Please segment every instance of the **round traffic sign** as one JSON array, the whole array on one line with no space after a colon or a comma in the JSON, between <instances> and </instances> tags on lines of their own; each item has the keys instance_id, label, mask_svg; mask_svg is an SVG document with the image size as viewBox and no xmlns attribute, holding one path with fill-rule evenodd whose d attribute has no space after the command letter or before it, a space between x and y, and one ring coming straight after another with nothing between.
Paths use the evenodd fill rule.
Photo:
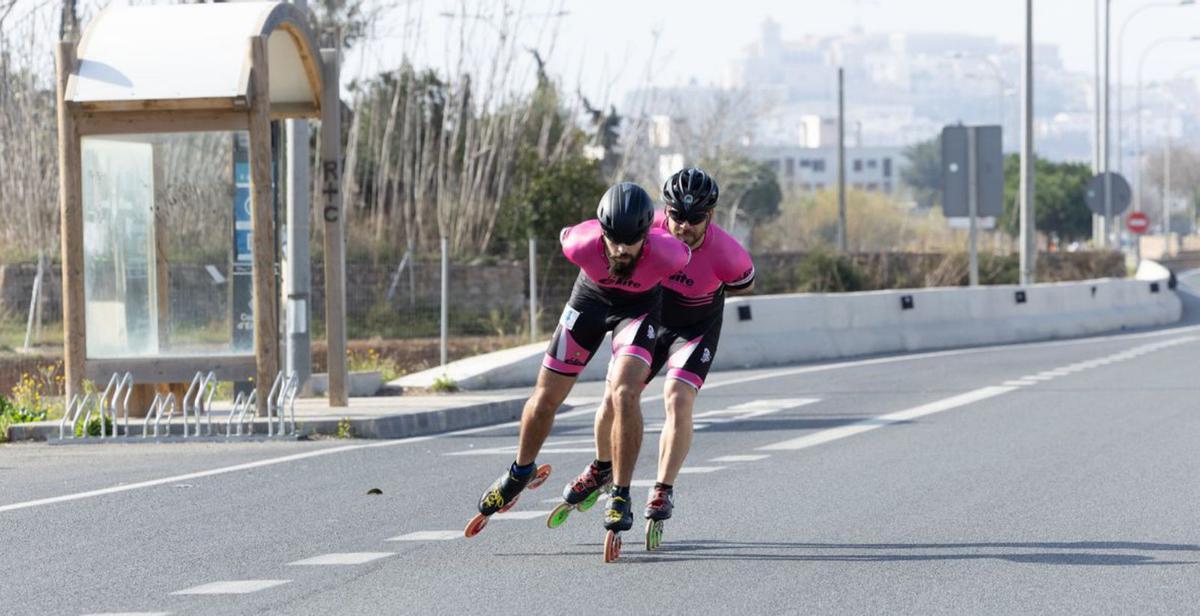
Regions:
<instances>
[{"instance_id":1,"label":"round traffic sign","mask_svg":"<svg viewBox=\"0 0 1200 616\"><path fill-rule=\"evenodd\" d=\"M1130 204L1132 195L1130 185L1120 174L1108 172L1112 191L1111 206L1111 215L1115 216L1124 212ZM1095 174L1087 183L1085 189L1085 203L1091 211L1101 216L1105 215L1105 204L1104 193L1105 183L1104 178L1105 174Z\"/></svg>"},{"instance_id":2,"label":"round traffic sign","mask_svg":"<svg viewBox=\"0 0 1200 616\"><path fill-rule=\"evenodd\" d=\"M1133 212L1128 217L1126 223L1127 227L1132 233L1139 234L1143 234L1148 230L1150 223L1148 216L1142 212Z\"/></svg>"}]
</instances>

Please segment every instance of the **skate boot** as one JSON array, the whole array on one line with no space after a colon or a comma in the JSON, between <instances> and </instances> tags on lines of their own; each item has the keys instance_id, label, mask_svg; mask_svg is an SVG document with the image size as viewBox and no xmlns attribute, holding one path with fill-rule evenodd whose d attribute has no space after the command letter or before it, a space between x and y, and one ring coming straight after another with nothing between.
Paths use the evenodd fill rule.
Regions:
<instances>
[{"instance_id":1,"label":"skate boot","mask_svg":"<svg viewBox=\"0 0 1200 616\"><path fill-rule=\"evenodd\" d=\"M673 489L657 485L650 490L648 497L648 501L644 511L644 517L647 519L663 521L671 518L673 510Z\"/></svg>"},{"instance_id":2,"label":"skate boot","mask_svg":"<svg viewBox=\"0 0 1200 616\"><path fill-rule=\"evenodd\" d=\"M465 537L472 537L479 533L486 525L491 515L508 511L516 504L522 491L526 489L535 489L541 486L549 476L551 471L550 465L542 465L526 475L517 475L511 468L502 475L482 494L478 503L478 513L468 524L464 532Z\"/></svg>"},{"instance_id":3,"label":"skate boot","mask_svg":"<svg viewBox=\"0 0 1200 616\"><path fill-rule=\"evenodd\" d=\"M630 501L627 488L622 489L614 487L610 495L608 507L605 513L605 521L604 525L607 530L605 544L604 559L606 563L613 562L619 558L621 546L620 532L631 529L633 521Z\"/></svg>"},{"instance_id":4,"label":"skate boot","mask_svg":"<svg viewBox=\"0 0 1200 616\"><path fill-rule=\"evenodd\" d=\"M659 484L651 489L648 498L648 502L643 514L647 520L645 538L645 546L647 551L652 551L661 546L664 522L671 517L673 510L673 489Z\"/></svg>"},{"instance_id":5,"label":"skate boot","mask_svg":"<svg viewBox=\"0 0 1200 616\"><path fill-rule=\"evenodd\" d=\"M567 519L572 510L586 511L594 505L600 495L611 483L612 471L611 466L602 470L593 462L572 482L565 486L563 493L564 502L556 507L547 518L547 527L556 528L562 525Z\"/></svg>"}]
</instances>

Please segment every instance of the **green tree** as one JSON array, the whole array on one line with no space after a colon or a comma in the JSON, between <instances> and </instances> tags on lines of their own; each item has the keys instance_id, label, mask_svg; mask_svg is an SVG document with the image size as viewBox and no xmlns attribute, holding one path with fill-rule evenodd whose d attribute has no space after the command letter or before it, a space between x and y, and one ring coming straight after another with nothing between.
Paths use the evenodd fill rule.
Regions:
<instances>
[{"instance_id":1,"label":"green tree","mask_svg":"<svg viewBox=\"0 0 1200 616\"><path fill-rule=\"evenodd\" d=\"M1056 163L1038 157L1035 164L1035 224L1039 232L1054 234L1061 240L1068 241L1088 239L1091 235L1091 213L1085 202L1086 183L1092 174L1088 165L1081 163ZM1014 237L1019 236L1019 210L1018 205L1020 160L1017 154L1007 156L1004 163L1005 183L1005 198L1002 228Z\"/></svg>"},{"instance_id":2,"label":"green tree","mask_svg":"<svg viewBox=\"0 0 1200 616\"><path fill-rule=\"evenodd\" d=\"M547 165L540 161L531 147L526 147L518 161L516 173L518 180L504 201L498 224L498 239L508 242L510 246L523 246L526 239L532 237L545 239L556 238L563 227L575 224L594 216L595 208L606 187L601 175L597 162L577 154Z\"/></svg>"},{"instance_id":3,"label":"green tree","mask_svg":"<svg viewBox=\"0 0 1200 616\"><path fill-rule=\"evenodd\" d=\"M768 163L755 161L742 155L735 155L722 161L702 161L701 167L713 174L720 187L722 207L732 216L733 205L737 204L737 215L754 226L772 219L779 214L779 207L782 200L782 192L775 171Z\"/></svg>"},{"instance_id":4,"label":"green tree","mask_svg":"<svg viewBox=\"0 0 1200 616\"><path fill-rule=\"evenodd\" d=\"M903 153L908 162L901 172L901 181L911 189L919 207L929 208L941 203L942 178L940 138L935 138L908 146Z\"/></svg>"}]
</instances>

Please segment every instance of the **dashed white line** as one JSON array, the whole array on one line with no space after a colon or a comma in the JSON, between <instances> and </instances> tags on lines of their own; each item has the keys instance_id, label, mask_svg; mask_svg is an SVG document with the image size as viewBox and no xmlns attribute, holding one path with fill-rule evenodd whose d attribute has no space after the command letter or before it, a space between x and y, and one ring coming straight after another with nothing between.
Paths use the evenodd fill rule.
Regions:
<instances>
[{"instance_id":1,"label":"dashed white line","mask_svg":"<svg viewBox=\"0 0 1200 616\"><path fill-rule=\"evenodd\" d=\"M112 612L108 613L93 613L82 615L85 616L169 616L172 612Z\"/></svg>"},{"instance_id":2,"label":"dashed white line","mask_svg":"<svg viewBox=\"0 0 1200 616\"><path fill-rule=\"evenodd\" d=\"M503 513L498 513L491 516L493 520L525 520L539 518L544 518L552 512L549 509L544 511L511 511Z\"/></svg>"},{"instance_id":3,"label":"dashed white line","mask_svg":"<svg viewBox=\"0 0 1200 616\"><path fill-rule=\"evenodd\" d=\"M1014 387L1020 387L1033 385L1038 383L1038 381L1019 379L1021 380L1014 380L1006 381L1002 384L1005 386Z\"/></svg>"},{"instance_id":4,"label":"dashed white line","mask_svg":"<svg viewBox=\"0 0 1200 616\"><path fill-rule=\"evenodd\" d=\"M726 468L725 466L697 466L693 467L684 467L680 469L679 474L706 474L722 470Z\"/></svg>"},{"instance_id":5,"label":"dashed white line","mask_svg":"<svg viewBox=\"0 0 1200 616\"><path fill-rule=\"evenodd\" d=\"M358 553L332 553L306 559L290 563L289 566L320 566L333 565L337 566L358 565L363 564L384 558L395 555L395 552L360 552Z\"/></svg>"},{"instance_id":6,"label":"dashed white line","mask_svg":"<svg viewBox=\"0 0 1200 616\"><path fill-rule=\"evenodd\" d=\"M757 449L766 451L787 450L799 450L834 441L889 425L956 408L984 400L1013 391L1018 388L999 386L988 386L961 394L915 407L855 423L760 447Z\"/></svg>"},{"instance_id":7,"label":"dashed white line","mask_svg":"<svg viewBox=\"0 0 1200 616\"><path fill-rule=\"evenodd\" d=\"M771 457L767 454L761 454L759 455L729 455L717 457L710 460L712 462L750 462L765 459Z\"/></svg>"},{"instance_id":8,"label":"dashed white line","mask_svg":"<svg viewBox=\"0 0 1200 616\"><path fill-rule=\"evenodd\" d=\"M230 594L248 594L289 583L292 580L242 580L238 581L220 581L193 587L171 593L173 595L207 595Z\"/></svg>"},{"instance_id":9,"label":"dashed white line","mask_svg":"<svg viewBox=\"0 0 1200 616\"><path fill-rule=\"evenodd\" d=\"M463 537L463 530L428 530L426 531L417 531L390 538L385 540L390 542L399 541L437 541L457 539Z\"/></svg>"}]
</instances>

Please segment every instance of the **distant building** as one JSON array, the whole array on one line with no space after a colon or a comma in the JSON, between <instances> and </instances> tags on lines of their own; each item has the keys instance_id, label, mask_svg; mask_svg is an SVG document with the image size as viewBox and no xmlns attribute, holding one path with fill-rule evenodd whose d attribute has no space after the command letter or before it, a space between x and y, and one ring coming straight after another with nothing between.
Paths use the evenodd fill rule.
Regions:
<instances>
[{"instance_id":1,"label":"distant building","mask_svg":"<svg viewBox=\"0 0 1200 616\"><path fill-rule=\"evenodd\" d=\"M786 192L807 192L836 189L837 179L836 133L834 144L820 147L780 146L758 146L749 148L747 153L751 158L768 163L776 172L781 187ZM860 146L845 148L846 184L848 188L892 194L899 188L901 170L908 163L903 155L903 148L895 146Z\"/></svg>"}]
</instances>

